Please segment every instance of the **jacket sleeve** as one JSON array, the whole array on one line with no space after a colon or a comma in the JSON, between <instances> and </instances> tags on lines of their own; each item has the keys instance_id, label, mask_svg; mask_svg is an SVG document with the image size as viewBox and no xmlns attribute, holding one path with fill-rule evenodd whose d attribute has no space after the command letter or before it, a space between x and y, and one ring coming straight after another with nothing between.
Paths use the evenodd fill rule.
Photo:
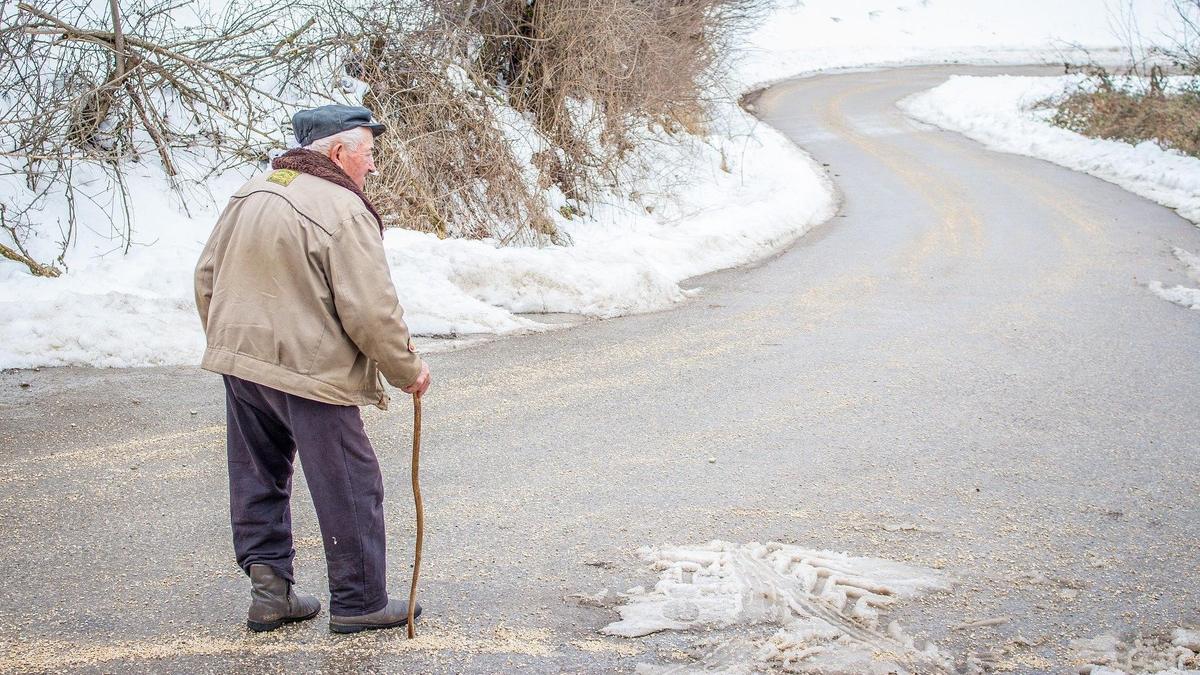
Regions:
<instances>
[{"instance_id":1,"label":"jacket sleeve","mask_svg":"<svg viewBox=\"0 0 1200 675\"><path fill-rule=\"evenodd\" d=\"M422 362L419 356L409 349L410 335L392 281L377 223L370 215L364 214L349 219L342 223L332 238L329 255L329 280L338 317L346 333L367 357L377 362L382 373L389 383L400 389L411 385L420 374Z\"/></svg>"},{"instance_id":2,"label":"jacket sleeve","mask_svg":"<svg viewBox=\"0 0 1200 675\"><path fill-rule=\"evenodd\" d=\"M196 307L199 313L203 331L207 334L207 328L209 309L213 292L214 272L214 261L215 257L213 249L216 236L215 231L202 252L194 274L194 290Z\"/></svg>"}]
</instances>

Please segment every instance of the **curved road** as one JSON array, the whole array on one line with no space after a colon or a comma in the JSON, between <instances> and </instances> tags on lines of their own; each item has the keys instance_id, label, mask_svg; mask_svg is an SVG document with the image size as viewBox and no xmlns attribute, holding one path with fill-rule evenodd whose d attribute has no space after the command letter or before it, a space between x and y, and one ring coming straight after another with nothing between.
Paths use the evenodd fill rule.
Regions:
<instances>
[{"instance_id":1,"label":"curved road","mask_svg":"<svg viewBox=\"0 0 1200 675\"><path fill-rule=\"evenodd\" d=\"M1200 249L1200 230L1163 208L1096 179L1032 159L989 152L971 141L907 121L893 103L954 73L1002 71L941 66L828 76L780 84L758 100L760 114L829 166L845 198L840 215L765 264L696 279L705 292L674 310L474 346L433 357L438 382L426 405L423 483L429 520L422 592L428 615L412 644L399 633L334 638L320 619L258 637L242 629L248 585L232 563L226 517L222 390L216 377L191 368L114 371L58 369L0 375L0 517L4 523L0 556L0 670L138 672L481 672L631 671L638 663L683 663L695 636L663 633L627 642L595 634L616 614L568 596L651 584L656 576L636 558L637 547L665 543L777 541L936 566L959 580L953 590L897 606L888 616L964 663L971 656L1017 672L1064 672L1070 668L1070 639L1200 624L1200 358L1200 316L1157 298L1144 287L1148 281L1184 282L1169 248ZM391 413L364 411L385 470L394 593L404 593L412 541L406 405ZM323 562L312 507L297 480L297 573L303 585L323 592ZM1002 625L955 631L959 623L1008 616Z\"/></svg>"}]
</instances>

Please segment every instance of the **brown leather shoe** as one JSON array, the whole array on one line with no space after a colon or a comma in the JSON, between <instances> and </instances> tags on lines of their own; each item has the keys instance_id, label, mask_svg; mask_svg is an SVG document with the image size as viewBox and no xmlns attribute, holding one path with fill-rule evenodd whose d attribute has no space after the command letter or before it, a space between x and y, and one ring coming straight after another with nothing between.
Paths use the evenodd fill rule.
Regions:
<instances>
[{"instance_id":1,"label":"brown leather shoe","mask_svg":"<svg viewBox=\"0 0 1200 675\"><path fill-rule=\"evenodd\" d=\"M388 603L384 608L368 614L359 616L343 616L331 615L329 626L332 633L353 633L368 630L388 629L407 625L408 605L406 601L389 597ZM414 620L422 614L421 604L417 603L414 615Z\"/></svg>"},{"instance_id":2,"label":"brown leather shoe","mask_svg":"<svg viewBox=\"0 0 1200 675\"><path fill-rule=\"evenodd\" d=\"M316 597L299 592L290 582L276 575L270 566L263 564L252 564L250 568L251 590L252 601L249 608L247 624L250 630L258 632L275 630L287 622L295 622L310 619L320 612L320 603Z\"/></svg>"}]
</instances>

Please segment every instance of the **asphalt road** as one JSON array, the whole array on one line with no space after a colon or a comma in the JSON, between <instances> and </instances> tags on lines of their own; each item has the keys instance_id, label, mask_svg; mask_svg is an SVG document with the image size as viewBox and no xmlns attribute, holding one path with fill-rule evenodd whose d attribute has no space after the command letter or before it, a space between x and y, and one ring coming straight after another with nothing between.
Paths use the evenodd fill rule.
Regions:
<instances>
[{"instance_id":1,"label":"asphalt road","mask_svg":"<svg viewBox=\"0 0 1200 675\"><path fill-rule=\"evenodd\" d=\"M819 77L779 85L757 101L762 115L828 166L845 198L840 214L768 262L695 280L704 291L677 309L467 347L433 356L436 384L425 404L423 483L428 517L422 593L427 614L413 643L400 632L347 637L328 634L326 617L261 636L243 629L248 584L232 561L227 516L222 389L216 376L191 368L132 370L51 369L3 373L0 404L0 670L126 672L532 672L632 670L638 663L685 663L693 636L667 633L626 641L596 634L616 613L568 597L654 582L635 551L648 544L771 540L935 566L959 580L954 589L896 607L889 617L957 657L992 651L997 665L1020 672L1065 672L1070 666L1069 640L1108 632L1153 634L1200 621L1200 315L1154 297L1145 283L1185 281L1169 249L1200 250L1200 230L1171 212L1102 181L1028 158L992 153L963 138L910 123L893 105L897 99L974 68L937 67ZM400 399L392 412L363 411L386 474L393 593L406 593L413 529L408 477L410 410ZM295 513L299 582L323 594L324 563L308 494L298 479ZM953 631L961 622L1009 616L1000 626Z\"/></svg>"}]
</instances>

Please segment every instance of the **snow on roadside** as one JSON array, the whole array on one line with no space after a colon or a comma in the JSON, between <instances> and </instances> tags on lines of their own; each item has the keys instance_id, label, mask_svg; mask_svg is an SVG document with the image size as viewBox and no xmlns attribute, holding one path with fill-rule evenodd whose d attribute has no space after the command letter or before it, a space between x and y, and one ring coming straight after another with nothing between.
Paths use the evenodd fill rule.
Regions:
<instances>
[{"instance_id":1,"label":"snow on roadside","mask_svg":"<svg viewBox=\"0 0 1200 675\"><path fill-rule=\"evenodd\" d=\"M767 631L732 631L725 635L710 634L697 646L704 654L689 672L736 668L738 673L780 669L790 672L932 672L949 670L950 662L930 643L920 647L893 622L881 627L880 612L900 600L949 588L949 582L937 571L880 559L859 557L775 543L740 545L718 541L703 546L643 549L640 553L661 574L653 589L632 588L618 610L622 619L601 629L605 634L633 639L656 632L760 626ZM676 672L682 669L642 666L638 672Z\"/></svg>"},{"instance_id":2,"label":"snow on roadside","mask_svg":"<svg viewBox=\"0 0 1200 675\"><path fill-rule=\"evenodd\" d=\"M571 234L574 245L540 248L502 247L492 241L440 240L431 235L390 228L384 240L395 283L410 324L418 335L490 333L503 334L539 329L541 325L517 314L532 312L567 312L595 318L662 309L686 297L679 282L694 275L761 259L832 215L835 204L833 188L819 167L779 133L761 124L729 102L717 107L713 133L704 138L652 136L646 176L630 195L618 195L583 219L559 220L558 225ZM107 234L108 216L115 208L107 202L77 204L82 222L91 224L68 254L69 272L59 279L33 278L17 263L0 261L0 368L73 365L128 367L198 363L204 344L193 302L192 270L222 204L246 177L234 171L205 186L212 196L190 200L185 210L161 177L145 167L129 180L135 203L134 238L139 243L124 257ZM62 203L50 203L42 217L47 223L64 216ZM42 240L34 254L44 260L54 258L52 242ZM15 179L0 180L0 190L22 190ZM94 176L97 194L105 194L102 177Z\"/></svg>"},{"instance_id":3,"label":"snow on roadside","mask_svg":"<svg viewBox=\"0 0 1200 675\"><path fill-rule=\"evenodd\" d=\"M1195 288L1179 285L1168 288L1162 282L1155 280L1149 283L1150 290L1164 299L1190 309L1200 310L1200 288ZM1200 257L1193 254L1181 248L1175 247L1172 254L1185 266L1189 277L1194 281L1200 283Z\"/></svg>"},{"instance_id":4,"label":"snow on roadside","mask_svg":"<svg viewBox=\"0 0 1200 675\"><path fill-rule=\"evenodd\" d=\"M1162 148L1151 141L1133 145L1124 142L1090 138L1050 124L1045 120L1052 111L1035 107L1041 102L1060 96L1083 81L1081 76L1043 77L1000 77L953 76L943 85L901 101L901 108L918 120L961 133L984 144L991 149L1036 157L1112 182L1134 193L1176 210L1185 218L1200 225L1200 159Z\"/></svg>"}]
</instances>

